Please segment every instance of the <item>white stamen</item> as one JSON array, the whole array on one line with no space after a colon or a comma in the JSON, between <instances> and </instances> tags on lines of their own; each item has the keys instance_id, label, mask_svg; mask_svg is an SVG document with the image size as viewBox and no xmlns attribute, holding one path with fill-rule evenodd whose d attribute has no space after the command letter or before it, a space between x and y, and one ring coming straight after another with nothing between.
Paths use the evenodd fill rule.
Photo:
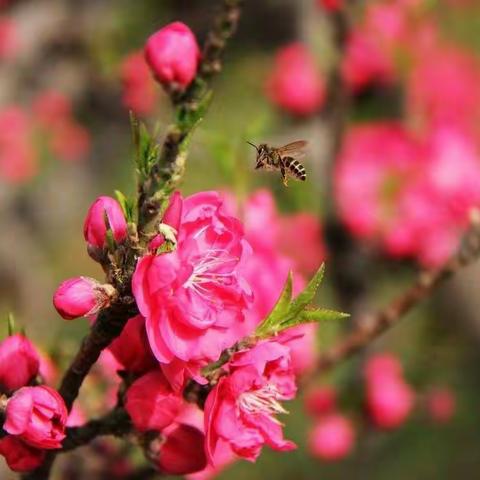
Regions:
<instances>
[{"instance_id":1,"label":"white stamen","mask_svg":"<svg viewBox=\"0 0 480 480\"><path fill-rule=\"evenodd\" d=\"M237 405L239 409L249 414L267 414L273 422L280 423L273 415L278 414L286 414L290 413L278 401L282 399L282 396L275 385L268 384L257 390L243 393L238 397Z\"/></svg>"}]
</instances>

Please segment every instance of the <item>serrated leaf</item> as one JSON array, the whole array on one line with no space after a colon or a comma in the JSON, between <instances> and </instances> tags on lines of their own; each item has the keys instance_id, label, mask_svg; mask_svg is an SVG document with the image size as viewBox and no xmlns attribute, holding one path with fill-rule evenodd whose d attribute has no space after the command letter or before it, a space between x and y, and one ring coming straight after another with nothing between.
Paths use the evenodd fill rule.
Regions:
<instances>
[{"instance_id":1,"label":"serrated leaf","mask_svg":"<svg viewBox=\"0 0 480 480\"><path fill-rule=\"evenodd\" d=\"M290 270L284 288L277 302L268 316L257 329L256 333L258 336L262 336L275 329L275 326L281 324L282 320L288 313L292 297L293 281L292 273Z\"/></svg>"},{"instance_id":2,"label":"serrated leaf","mask_svg":"<svg viewBox=\"0 0 480 480\"><path fill-rule=\"evenodd\" d=\"M307 286L291 303L289 312L289 316L294 317L301 313L313 300L320 285L323 279L324 274L325 270L325 265L323 262L322 264L316 273L310 281Z\"/></svg>"},{"instance_id":3,"label":"serrated leaf","mask_svg":"<svg viewBox=\"0 0 480 480\"><path fill-rule=\"evenodd\" d=\"M338 320L349 317L349 314L332 310L326 309L317 309L315 310L307 310L302 312L294 317L290 317L281 323L280 328L282 330L294 327L302 324L309 323L318 323L326 321L333 321Z\"/></svg>"}]
</instances>

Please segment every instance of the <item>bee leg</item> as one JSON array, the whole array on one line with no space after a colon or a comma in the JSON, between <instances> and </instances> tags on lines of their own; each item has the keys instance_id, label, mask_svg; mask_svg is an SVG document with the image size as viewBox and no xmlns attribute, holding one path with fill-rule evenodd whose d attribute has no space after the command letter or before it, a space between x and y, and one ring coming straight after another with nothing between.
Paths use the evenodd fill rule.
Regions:
<instances>
[{"instance_id":1,"label":"bee leg","mask_svg":"<svg viewBox=\"0 0 480 480\"><path fill-rule=\"evenodd\" d=\"M279 168L280 169L284 186L288 187L288 178L286 170L283 166Z\"/></svg>"}]
</instances>

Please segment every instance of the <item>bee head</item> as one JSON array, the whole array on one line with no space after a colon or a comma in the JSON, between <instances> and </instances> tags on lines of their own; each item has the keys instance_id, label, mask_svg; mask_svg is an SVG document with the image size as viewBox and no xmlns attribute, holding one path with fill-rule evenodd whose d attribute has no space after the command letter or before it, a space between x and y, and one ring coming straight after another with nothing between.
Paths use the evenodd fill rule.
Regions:
<instances>
[{"instance_id":1,"label":"bee head","mask_svg":"<svg viewBox=\"0 0 480 480\"><path fill-rule=\"evenodd\" d=\"M247 143L255 148L257 152L256 164L255 169L258 169L263 167L264 163L265 145L262 144L258 146L248 141L247 142Z\"/></svg>"}]
</instances>

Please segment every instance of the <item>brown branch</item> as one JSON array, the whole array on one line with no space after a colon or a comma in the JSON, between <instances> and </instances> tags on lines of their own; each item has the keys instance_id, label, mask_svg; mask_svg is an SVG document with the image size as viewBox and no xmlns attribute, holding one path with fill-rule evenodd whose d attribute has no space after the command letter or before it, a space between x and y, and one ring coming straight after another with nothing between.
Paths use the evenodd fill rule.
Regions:
<instances>
[{"instance_id":1,"label":"brown branch","mask_svg":"<svg viewBox=\"0 0 480 480\"><path fill-rule=\"evenodd\" d=\"M322 354L318 361L315 374L331 369L339 363L363 349L383 333L394 325L422 301L431 295L435 289L460 270L477 260L480 255L480 222L475 218L472 227L465 237L457 254L440 269L435 271L424 271L420 272L414 284L384 308L375 313L364 315L358 323L356 329L348 334L329 350ZM307 378L307 383L313 378Z\"/></svg>"},{"instance_id":2,"label":"brown branch","mask_svg":"<svg viewBox=\"0 0 480 480\"><path fill-rule=\"evenodd\" d=\"M171 98L176 108L176 122L169 127L156 164L153 168L149 179L139 186L139 202L138 206L139 218L139 228L141 229L156 217L159 211L165 196L169 194L178 183L183 173L186 158L185 145L188 138L193 131L200 119L198 115L199 111L207 106L210 94L208 84L212 77L222 71L222 56L229 40L236 31L241 12L241 5L243 0L223 0L222 8L214 20L214 24L207 36L203 50L201 63L196 77L188 89L183 94L172 93ZM162 195L159 199L158 192L162 187Z\"/></svg>"},{"instance_id":3,"label":"brown branch","mask_svg":"<svg viewBox=\"0 0 480 480\"><path fill-rule=\"evenodd\" d=\"M117 436L122 436L130 432L132 427L129 415L123 408L118 407L114 409L101 418L92 420L88 422L84 425L79 427L71 427L67 429L67 436L62 445L62 452L66 452L82 446L86 445L99 436L106 436L110 435Z\"/></svg>"}]
</instances>

